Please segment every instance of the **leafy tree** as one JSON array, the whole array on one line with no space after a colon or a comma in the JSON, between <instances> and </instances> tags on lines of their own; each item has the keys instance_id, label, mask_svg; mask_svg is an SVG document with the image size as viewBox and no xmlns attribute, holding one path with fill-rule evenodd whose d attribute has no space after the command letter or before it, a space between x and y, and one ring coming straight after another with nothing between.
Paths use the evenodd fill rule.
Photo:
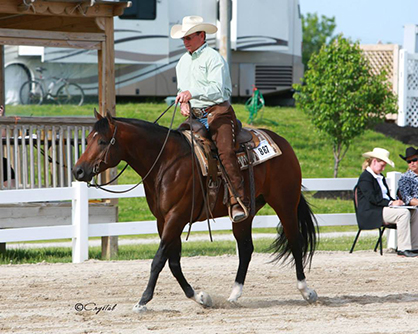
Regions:
<instances>
[{"instance_id":1,"label":"leafy tree","mask_svg":"<svg viewBox=\"0 0 418 334\"><path fill-rule=\"evenodd\" d=\"M323 44L332 42L336 38L333 34L336 27L335 17L329 18L323 15L319 18L317 13L311 14L312 13L307 13L306 17L302 15L303 44L302 51L302 60L306 70L311 55L319 51Z\"/></svg>"},{"instance_id":2,"label":"leafy tree","mask_svg":"<svg viewBox=\"0 0 418 334\"><path fill-rule=\"evenodd\" d=\"M344 157L353 139L363 133L367 129L371 128L378 122L384 119L386 114L397 112L396 96L392 92L390 85L387 81L385 70L377 75L373 75L369 64L359 47L358 42L354 44L349 40L340 35L335 41L328 45L323 45L318 54L312 56L309 62L309 70L305 74L302 84L293 85L297 92L294 96L298 106L304 113L310 117L312 122L326 140L332 143L334 158L334 177L337 177L339 164Z\"/></svg>"}]
</instances>

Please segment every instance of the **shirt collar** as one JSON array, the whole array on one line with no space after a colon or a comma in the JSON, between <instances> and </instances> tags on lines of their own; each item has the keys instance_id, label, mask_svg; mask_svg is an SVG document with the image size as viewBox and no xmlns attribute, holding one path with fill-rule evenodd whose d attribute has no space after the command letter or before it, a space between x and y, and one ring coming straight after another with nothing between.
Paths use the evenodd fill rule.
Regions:
<instances>
[{"instance_id":1,"label":"shirt collar","mask_svg":"<svg viewBox=\"0 0 418 334\"><path fill-rule=\"evenodd\" d=\"M405 174L410 177L413 178L414 178L418 177L418 174L417 174L411 170L409 168Z\"/></svg>"},{"instance_id":2,"label":"shirt collar","mask_svg":"<svg viewBox=\"0 0 418 334\"><path fill-rule=\"evenodd\" d=\"M209 45L205 42L201 47L194 51L191 55L193 59L194 59L200 56L203 51L203 50Z\"/></svg>"},{"instance_id":3,"label":"shirt collar","mask_svg":"<svg viewBox=\"0 0 418 334\"><path fill-rule=\"evenodd\" d=\"M384 177L380 174L378 174L374 173L374 172L369 165L366 169L369 173L371 173L373 177L377 179L379 178L383 178Z\"/></svg>"}]
</instances>

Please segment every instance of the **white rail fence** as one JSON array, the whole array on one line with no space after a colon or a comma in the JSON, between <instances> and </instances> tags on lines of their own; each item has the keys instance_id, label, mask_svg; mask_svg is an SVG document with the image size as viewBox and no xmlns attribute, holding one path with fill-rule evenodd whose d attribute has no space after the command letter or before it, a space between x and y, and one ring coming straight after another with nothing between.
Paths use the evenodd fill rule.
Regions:
<instances>
[{"instance_id":1,"label":"white rail fence","mask_svg":"<svg viewBox=\"0 0 418 334\"><path fill-rule=\"evenodd\" d=\"M86 183L78 182L73 182L71 187L32 189L8 190L0 191L0 203L8 204L17 203L27 203L57 201L72 201L72 225L58 226L49 226L25 228L13 228L0 230L0 243L42 240L63 239L72 238L72 257L73 263L79 263L88 259L88 237L94 237L148 234L157 233L156 221L126 222L117 222L101 224L89 224L89 199L140 197L145 197L144 188L140 186L129 192L121 194L108 193L99 189L87 187ZM352 190L357 182L357 178L347 178L343 179L303 179L304 191L319 191ZM354 213L342 213L338 214L316 214L320 226L341 225L357 225ZM275 227L279 224L278 216L255 216L252 226L258 228ZM231 223L228 217L216 218L216 222L212 224L212 230L231 230ZM399 172L389 172L387 179L392 195L396 194L397 184L400 176ZM193 231L207 231L207 222L198 222L193 225ZM114 185L108 189L119 191L128 189L133 185Z\"/></svg>"}]
</instances>

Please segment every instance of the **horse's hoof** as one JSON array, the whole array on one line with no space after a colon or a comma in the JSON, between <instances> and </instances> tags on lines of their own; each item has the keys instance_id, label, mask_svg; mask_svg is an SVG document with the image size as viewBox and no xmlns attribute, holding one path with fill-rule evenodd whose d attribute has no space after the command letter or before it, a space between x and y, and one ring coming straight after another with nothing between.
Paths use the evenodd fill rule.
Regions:
<instances>
[{"instance_id":1,"label":"horse's hoof","mask_svg":"<svg viewBox=\"0 0 418 334\"><path fill-rule=\"evenodd\" d=\"M138 302L137 304L133 306L132 311L136 313L143 313L147 311L147 307L144 305L140 305Z\"/></svg>"},{"instance_id":2,"label":"horse's hoof","mask_svg":"<svg viewBox=\"0 0 418 334\"><path fill-rule=\"evenodd\" d=\"M243 288L243 284L235 283L230 296L228 299L228 301L232 303L236 303L240 297L241 297Z\"/></svg>"},{"instance_id":3,"label":"horse's hoof","mask_svg":"<svg viewBox=\"0 0 418 334\"><path fill-rule=\"evenodd\" d=\"M195 301L205 307L212 307L213 305L212 299L208 293L202 291L195 295Z\"/></svg>"},{"instance_id":4,"label":"horse's hoof","mask_svg":"<svg viewBox=\"0 0 418 334\"><path fill-rule=\"evenodd\" d=\"M297 286L298 290L299 290L303 297L307 302L311 304L317 301L318 297L318 296L315 290L308 288L306 281L305 279L298 281Z\"/></svg>"},{"instance_id":5,"label":"horse's hoof","mask_svg":"<svg viewBox=\"0 0 418 334\"><path fill-rule=\"evenodd\" d=\"M309 303L311 304L316 302L318 298L318 296L315 290L310 289L306 289L308 290L304 293L302 293L303 298Z\"/></svg>"}]
</instances>

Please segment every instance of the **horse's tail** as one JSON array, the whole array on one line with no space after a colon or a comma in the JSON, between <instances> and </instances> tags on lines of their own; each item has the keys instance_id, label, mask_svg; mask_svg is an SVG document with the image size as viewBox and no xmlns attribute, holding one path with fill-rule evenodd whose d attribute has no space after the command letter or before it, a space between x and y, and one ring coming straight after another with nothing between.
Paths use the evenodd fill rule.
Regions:
<instances>
[{"instance_id":1,"label":"horse's tail","mask_svg":"<svg viewBox=\"0 0 418 334\"><path fill-rule=\"evenodd\" d=\"M307 264L311 265L312 260L319 238L319 234L317 238L317 232L318 224L308 203L302 194L301 195L297 210L298 224L300 233L299 238L299 242L301 246L302 257L304 268ZM292 249L281 224L279 224L277 228L277 236L271 247L275 255L274 261L279 261L281 260L286 261L292 253ZM295 243L294 247L296 247L298 243Z\"/></svg>"}]
</instances>

